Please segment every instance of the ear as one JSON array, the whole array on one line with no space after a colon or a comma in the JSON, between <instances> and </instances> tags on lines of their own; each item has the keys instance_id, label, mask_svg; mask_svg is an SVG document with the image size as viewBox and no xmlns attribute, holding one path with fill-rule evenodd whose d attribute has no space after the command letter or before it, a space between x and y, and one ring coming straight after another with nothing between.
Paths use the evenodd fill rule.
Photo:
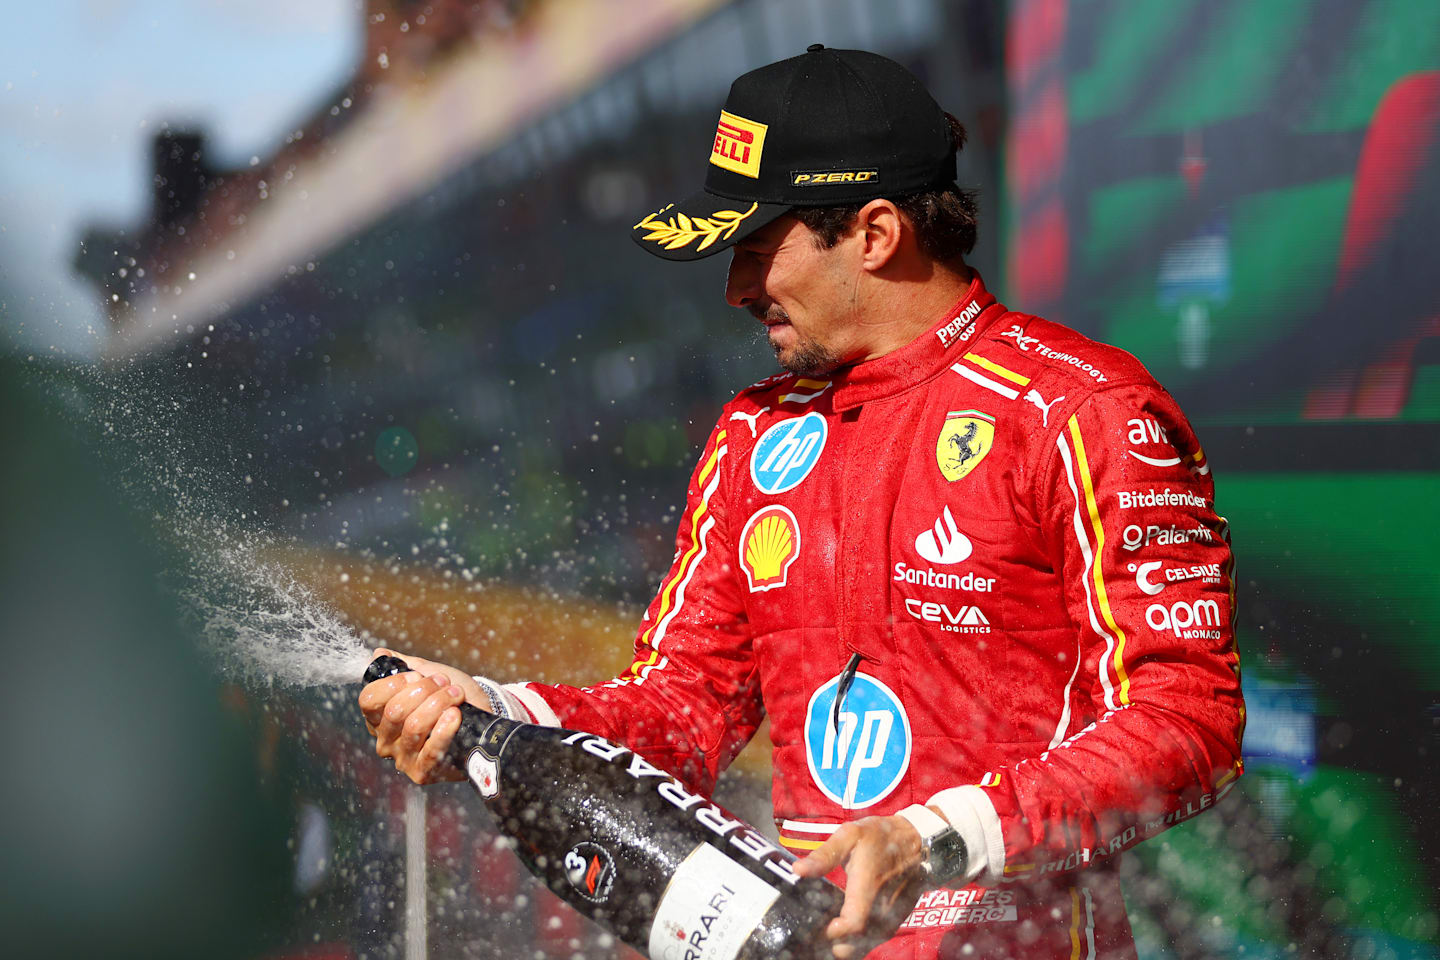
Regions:
<instances>
[{"instance_id":1,"label":"ear","mask_svg":"<svg viewBox=\"0 0 1440 960\"><path fill-rule=\"evenodd\" d=\"M899 248L905 224L897 207L891 200L881 198L870 201L861 208L857 215L855 227L861 233L864 246L862 253L862 267L870 272L878 271L891 262Z\"/></svg>"}]
</instances>

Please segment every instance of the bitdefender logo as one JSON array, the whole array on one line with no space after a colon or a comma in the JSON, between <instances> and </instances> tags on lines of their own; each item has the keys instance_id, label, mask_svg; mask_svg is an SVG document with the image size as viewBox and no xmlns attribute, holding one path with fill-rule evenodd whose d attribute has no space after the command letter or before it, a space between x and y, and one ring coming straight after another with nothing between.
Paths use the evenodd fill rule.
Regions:
<instances>
[{"instance_id":1,"label":"bitdefender logo","mask_svg":"<svg viewBox=\"0 0 1440 960\"><path fill-rule=\"evenodd\" d=\"M942 516L937 520L932 528L921 533L915 540L915 549L922 558L937 565L951 565L962 562L969 557L972 551L972 545L969 539L960 532L948 505L943 508Z\"/></svg>"}]
</instances>

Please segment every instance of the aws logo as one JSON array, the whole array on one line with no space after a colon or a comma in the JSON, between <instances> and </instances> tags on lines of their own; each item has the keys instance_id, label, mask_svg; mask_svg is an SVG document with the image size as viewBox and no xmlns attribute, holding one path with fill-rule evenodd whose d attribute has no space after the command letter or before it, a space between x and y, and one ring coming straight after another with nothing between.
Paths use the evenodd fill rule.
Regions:
<instances>
[{"instance_id":1,"label":"aws logo","mask_svg":"<svg viewBox=\"0 0 1440 960\"><path fill-rule=\"evenodd\" d=\"M812 695L806 713L805 740L807 764L813 780L825 796L849 810L869 807L890 795L906 773L912 750L912 736L908 717L899 698L885 683L864 673L856 673L841 704L837 725L833 707L841 676L829 680Z\"/></svg>"}]
</instances>

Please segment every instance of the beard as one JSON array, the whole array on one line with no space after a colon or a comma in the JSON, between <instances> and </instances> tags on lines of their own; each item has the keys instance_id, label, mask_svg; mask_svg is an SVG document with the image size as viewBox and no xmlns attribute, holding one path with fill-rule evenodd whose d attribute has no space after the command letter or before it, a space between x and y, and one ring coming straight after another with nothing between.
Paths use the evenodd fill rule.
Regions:
<instances>
[{"instance_id":1,"label":"beard","mask_svg":"<svg viewBox=\"0 0 1440 960\"><path fill-rule=\"evenodd\" d=\"M787 372L802 376L813 376L825 374L840 366L841 358L818 341L795 331L795 343L789 347L783 347L770 341L768 328L762 328L759 334L773 349L778 364ZM788 321L788 315L777 306L772 305L767 308L758 308L753 305L747 309L759 320Z\"/></svg>"},{"instance_id":2,"label":"beard","mask_svg":"<svg viewBox=\"0 0 1440 960\"><path fill-rule=\"evenodd\" d=\"M806 338L800 338L794 346L788 349L772 345L779 365L788 372L803 376L815 376L829 373L840 365L840 358L822 345Z\"/></svg>"}]
</instances>

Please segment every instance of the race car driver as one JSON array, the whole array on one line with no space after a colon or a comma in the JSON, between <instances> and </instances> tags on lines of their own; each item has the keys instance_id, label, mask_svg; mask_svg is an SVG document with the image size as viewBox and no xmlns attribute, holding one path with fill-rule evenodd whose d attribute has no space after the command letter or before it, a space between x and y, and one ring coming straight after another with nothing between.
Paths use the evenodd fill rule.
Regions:
<instances>
[{"instance_id":1,"label":"race car driver","mask_svg":"<svg viewBox=\"0 0 1440 960\"><path fill-rule=\"evenodd\" d=\"M974 242L974 203L953 181L963 131L902 66L870 53L815 47L737 78L718 121L704 191L641 218L633 235L645 250L674 261L732 251L726 299L759 319L784 371L743 391L723 409L690 481L673 563L637 632L634 662L623 676L589 687L494 682L412 657L416 672L368 684L359 700L379 753L419 783L451 776L440 761L458 724L461 699L529 721L600 733L707 790L768 714L772 725L775 823L801 874L845 873L846 905L827 930L836 956L914 957L1134 957L1115 865L1117 853L1216 803L1237 781L1243 720L1230 547L1202 446L1174 401L1132 356L998 303L964 259ZM907 881L920 869L930 877L923 894Z\"/></svg>"}]
</instances>

